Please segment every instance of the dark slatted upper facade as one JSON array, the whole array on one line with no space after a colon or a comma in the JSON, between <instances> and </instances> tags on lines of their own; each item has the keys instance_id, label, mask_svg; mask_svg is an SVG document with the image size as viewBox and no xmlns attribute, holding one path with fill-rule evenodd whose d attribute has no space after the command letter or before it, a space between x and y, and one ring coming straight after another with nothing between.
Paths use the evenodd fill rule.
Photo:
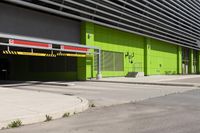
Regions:
<instances>
[{"instance_id":1,"label":"dark slatted upper facade","mask_svg":"<svg viewBox=\"0 0 200 133\"><path fill-rule=\"evenodd\" d=\"M51 13L80 20L87 21L102 25L137 34L162 40L187 47L198 49L200 48L200 0L5 0L5 1L14 3Z\"/></svg>"}]
</instances>

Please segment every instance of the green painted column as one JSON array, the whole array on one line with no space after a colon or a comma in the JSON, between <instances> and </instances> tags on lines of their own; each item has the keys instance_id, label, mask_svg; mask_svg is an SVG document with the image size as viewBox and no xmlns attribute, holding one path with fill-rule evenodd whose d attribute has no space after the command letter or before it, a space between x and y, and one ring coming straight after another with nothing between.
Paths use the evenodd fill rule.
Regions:
<instances>
[{"instance_id":1,"label":"green painted column","mask_svg":"<svg viewBox=\"0 0 200 133\"><path fill-rule=\"evenodd\" d=\"M83 22L81 25L81 43L85 45L91 45L89 46L94 45L94 24L89 22Z\"/></svg>"},{"instance_id":2,"label":"green painted column","mask_svg":"<svg viewBox=\"0 0 200 133\"><path fill-rule=\"evenodd\" d=\"M181 46L177 46L177 74L182 74L182 47Z\"/></svg>"},{"instance_id":3,"label":"green painted column","mask_svg":"<svg viewBox=\"0 0 200 133\"><path fill-rule=\"evenodd\" d=\"M90 46L94 46L94 24L89 22L85 22L85 28L86 28L85 32L86 30L85 35L86 40L85 44ZM94 77L93 72L93 58L86 58L86 77L87 79L90 78Z\"/></svg>"},{"instance_id":4,"label":"green painted column","mask_svg":"<svg viewBox=\"0 0 200 133\"><path fill-rule=\"evenodd\" d=\"M192 74L194 72L193 61L193 51L194 50L190 49L189 54L189 74Z\"/></svg>"},{"instance_id":5,"label":"green painted column","mask_svg":"<svg viewBox=\"0 0 200 133\"><path fill-rule=\"evenodd\" d=\"M200 71L200 51L198 51L197 54L197 72L199 75Z\"/></svg>"},{"instance_id":6,"label":"green painted column","mask_svg":"<svg viewBox=\"0 0 200 133\"><path fill-rule=\"evenodd\" d=\"M93 70L91 69L93 69L92 65L93 67L93 62L92 60L94 59L88 58L78 58L78 66L77 64L78 70L78 80L87 80L85 79L93 77ZM94 44L94 24L89 22L83 22L81 25L81 43L85 45L88 45L93 46Z\"/></svg>"},{"instance_id":7,"label":"green painted column","mask_svg":"<svg viewBox=\"0 0 200 133\"><path fill-rule=\"evenodd\" d=\"M94 24L92 23L86 22L86 45L88 45L93 46L94 44Z\"/></svg>"},{"instance_id":8,"label":"green painted column","mask_svg":"<svg viewBox=\"0 0 200 133\"><path fill-rule=\"evenodd\" d=\"M150 56L151 46L151 42L150 38L145 38L144 53L144 73L146 76L150 75Z\"/></svg>"}]
</instances>

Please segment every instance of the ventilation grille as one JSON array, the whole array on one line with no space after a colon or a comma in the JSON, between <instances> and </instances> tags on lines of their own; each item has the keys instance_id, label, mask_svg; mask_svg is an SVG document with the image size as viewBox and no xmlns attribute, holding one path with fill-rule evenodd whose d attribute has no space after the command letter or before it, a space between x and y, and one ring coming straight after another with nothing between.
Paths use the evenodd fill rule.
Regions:
<instances>
[{"instance_id":1,"label":"ventilation grille","mask_svg":"<svg viewBox=\"0 0 200 133\"><path fill-rule=\"evenodd\" d=\"M102 71L124 71L124 55L125 54L118 52L102 51L101 58L101 63ZM97 55L95 55L94 62L94 69L97 70Z\"/></svg>"}]
</instances>

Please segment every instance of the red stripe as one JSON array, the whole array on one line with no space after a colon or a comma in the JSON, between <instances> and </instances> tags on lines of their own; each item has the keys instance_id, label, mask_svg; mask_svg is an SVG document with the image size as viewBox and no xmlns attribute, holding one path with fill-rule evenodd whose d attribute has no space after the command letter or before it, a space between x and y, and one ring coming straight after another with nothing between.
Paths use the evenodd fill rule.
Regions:
<instances>
[{"instance_id":1,"label":"red stripe","mask_svg":"<svg viewBox=\"0 0 200 133\"><path fill-rule=\"evenodd\" d=\"M44 43L36 42L27 41L19 40L9 40L10 45L11 44L15 44L24 45L33 46L46 47L51 47L51 44Z\"/></svg>"},{"instance_id":2,"label":"red stripe","mask_svg":"<svg viewBox=\"0 0 200 133\"><path fill-rule=\"evenodd\" d=\"M88 48L84 48L71 46L63 46L63 49L70 50L84 51L88 51Z\"/></svg>"}]
</instances>

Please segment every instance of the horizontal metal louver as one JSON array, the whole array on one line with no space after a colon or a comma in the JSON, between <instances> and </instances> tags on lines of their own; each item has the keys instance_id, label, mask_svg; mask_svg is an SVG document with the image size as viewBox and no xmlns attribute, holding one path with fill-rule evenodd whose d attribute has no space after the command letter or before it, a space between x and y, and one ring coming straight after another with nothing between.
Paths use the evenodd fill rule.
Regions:
<instances>
[{"instance_id":1,"label":"horizontal metal louver","mask_svg":"<svg viewBox=\"0 0 200 133\"><path fill-rule=\"evenodd\" d=\"M80 20L87 21L106 26L129 32L150 37L172 43L190 48L199 49L200 41L200 1L194 0L136 0L3 0L5 1L14 3L45 11L51 13L58 14L64 16L69 17Z\"/></svg>"}]
</instances>

